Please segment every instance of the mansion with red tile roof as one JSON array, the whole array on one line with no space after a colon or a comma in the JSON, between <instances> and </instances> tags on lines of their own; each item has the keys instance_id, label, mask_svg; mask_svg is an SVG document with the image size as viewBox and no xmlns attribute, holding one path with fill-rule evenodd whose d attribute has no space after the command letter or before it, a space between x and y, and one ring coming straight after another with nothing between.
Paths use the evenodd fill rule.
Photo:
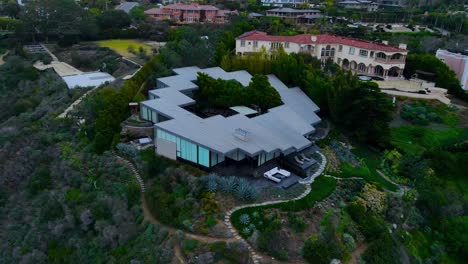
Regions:
<instances>
[{"instance_id":1,"label":"mansion with red tile roof","mask_svg":"<svg viewBox=\"0 0 468 264\"><path fill-rule=\"evenodd\" d=\"M275 36L259 31L251 31L243 34L236 38L236 54L243 55L260 51L264 48L268 52L274 51L282 46L287 53L308 53L324 61L330 59L342 67L343 69L350 70L354 73L358 74L382 77L400 77L405 66L405 62L408 51L405 44L400 44L399 47L389 46L388 43L378 43L359 39L351 38L330 34L322 34L316 35L308 34L304 34L293 36Z\"/></svg>"},{"instance_id":2,"label":"mansion with red tile roof","mask_svg":"<svg viewBox=\"0 0 468 264\"><path fill-rule=\"evenodd\" d=\"M177 23L182 24L186 24L203 22L210 23L224 23L228 21L231 15L238 15L238 11L222 10L210 5L186 4L181 4L172 4L158 8L153 8L145 11L145 14L149 16L150 18L158 21L167 20L171 20Z\"/></svg>"}]
</instances>

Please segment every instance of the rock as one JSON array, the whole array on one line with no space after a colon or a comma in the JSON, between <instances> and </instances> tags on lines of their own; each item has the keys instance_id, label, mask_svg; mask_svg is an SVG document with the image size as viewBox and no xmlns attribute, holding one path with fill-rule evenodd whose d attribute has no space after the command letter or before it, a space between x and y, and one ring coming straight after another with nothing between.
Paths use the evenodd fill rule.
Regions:
<instances>
[{"instance_id":1,"label":"rock","mask_svg":"<svg viewBox=\"0 0 468 264\"><path fill-rule=\"evenodd\" d=\"M205 253L198 255L192 258L188 261L191 264L198 264L213 263L214 261L214 253L212 252L205 252Z\"/></svg>"},{"instance_id":2,"label":"rock","mask_svg":"<svg viewBox=\"0 0 468 264\"><path fill-rule=\"evenodd\" d=\"M94 220L93 221L93 216L90 210L88 209L87 209L83 211L80 216L80 219L82 223L82 229L84 230L88 230L88 226L92 224Z\"/></svg>"},{"instance_id":3,"label":"rock","mask_svg":"<svg viewBox=\"0 0 468 264\"><path fill-rule=\"evenodd\" d=\"M248 242L255 247L257 247L259 234L258 230L255 230L252 234L248 239Z\"/></svg>"}]
</instances>

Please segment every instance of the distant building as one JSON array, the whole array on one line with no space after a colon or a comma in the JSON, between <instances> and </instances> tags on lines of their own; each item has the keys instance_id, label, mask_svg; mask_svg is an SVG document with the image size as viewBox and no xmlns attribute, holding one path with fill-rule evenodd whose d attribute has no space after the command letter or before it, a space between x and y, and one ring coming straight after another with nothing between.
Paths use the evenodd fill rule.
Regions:
<instances>
[{"instance_id":1,"label":"distant building","mask_svg":"<svg viewBox=\"0 0 468 264\"><path fill-rule=\"evenodd\" d=\"M87 72L83 73L74 75L62 76L62 78L66 84L69 89L72 89L80 87L95 87L108 83L112 82L116 79L113 76L105 72Z\"/></svg>"},{"instance_id":2,"label":"distant building","mask_svg":"<svg viewBox=\"0 0 468 264\"><path fill-rule=\"evenodd\" d=\"M115 9L117 10L121 10L128 14L134 7L139 6L139 3L137 2L122 2L122 3L118 5Z\"/></svg>"},{"instance_id":3,"label":"distant building","mask_svg":"<svg viewBox=\"0 0 468 264\"><path fill-rule=\"evenodd\" d=\"M405 66L405 60L408 52L406 48L406 44L401 44L397 47L389 46L388 43L377 43L365 40L350 38L329 34L314 35L308 34L304 34L293 36L279 36L267 35L267 33L258 31L251 31L243 34L236 39L236 54L241 55L257 52L264 48L269 52L276 50L282 46L287 53L308 53L324 62L330 60L340 65L343 69L352 71L353 73L358 74L381 77L400 77Z\"/></svg>"},{"instance_id":4,"label":"distant building","mask_svg":"<svg viewBox=\"0 0 468 264\"><path fill-rule=\"evenodd\" d=\"M311 21L322 17L321 11L320 10L308 9L303 9L283 8L274 8L276 9L271 9L266 12L267 16L271 16L283 18L288 19L295 22L311 22Z\"/></svg>"},{"instance_id":5,"label":"distant building","mask_svg":"<svg viewBox=\"0 0 468 264\"><path fill-rule=\"evenodd\" d=\"M443 61L447 66L455 72L464 90L468 90L468 56L459 53L455 53L445 50L438 49L436 53L436 57Z\"/></svg>"},{"instance_id":6,"label":"distant building","mask_svg":"<svg viewBox=\"0 0 468 264\"><path fill-rule=\"evenodd\" d=\"M403 5L405 1L403 0L375 0L380 6L395 7L399 7L403 6Z\"/></svg>"},{"instance_id":7,"label":"distant building","mask_svg":"<svg viewBox=\"0 0 468 264\"><path fill-rule=\"evenodd\" d=\"M364 0L348 0L344 1L338 2L338 5L345 8L350 9L357 9L366 10L370 12L378 10L378 3L372 1Z\"/></svg>"},{"instance_id":8,"label":"distant building","mask_svg":"<svg viewBox=\"0 0 468 264\"><path fill-rule=\"evenodd\" d=\"M309 2L306 0L261 0L262 5L267 6L275 6L279 7L288 6L296 7L300 5L306 4Z\"/></svg>"},{"instance_id":9,"label":"distant building","mask_svg":"<svg viewBox=\"0 0 468 264\"><path fill-rule=\"evenodd\" d=\"M222 10L210 5L186 4L169 4L171 5L163 6L160 8L153 8L145 11L145 15L146 14L151 18L158 21L167 20L171 20L177 23L184 24L197 23L201 22L212 23L224 23L229 21L231 15L238 15L238 11Z\"/></svg>"},{"instance_id":10,"label":"distant building","mask_svg":"<svg viewBox=\"0 0 468 264\"><path fill-rule=\"evenodd\" d=\"M259 18L264 16L265 15L258 13L252 12L248 14L248 17L251 18Z\"/></svg>"}]
</instances>

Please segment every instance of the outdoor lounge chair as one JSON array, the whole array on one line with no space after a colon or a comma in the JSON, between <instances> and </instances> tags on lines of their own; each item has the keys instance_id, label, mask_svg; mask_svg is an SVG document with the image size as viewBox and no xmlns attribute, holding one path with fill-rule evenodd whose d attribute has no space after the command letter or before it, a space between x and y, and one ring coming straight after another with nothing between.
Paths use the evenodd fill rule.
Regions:
<instances>
[{"instance_id":1,"label":"outdoor lounge chair","mask_svg":"<svg viewBox=\"0 0 468 264\"><path fill-rule=\"evenodd\" d=\"M264 177L277 183L281 182L281 179L279 179L273 176L273 174L277 173L271 170L269 171L268 171L264 173Z\"/></svg>"},{"instance_id":2,"label":"outdoor lounge chair","mask_svg":"<svg viewBox=\"0 0 468 264\"><path fill-rule=\"evenodd\" d=\"M303 159L307 161L308 161L312 160L303 153L300 154Z\"/></svg>"},{"instance_id":3,"label":"outdoor lounge chair","mask_svg":"<svg viewBox=\"0 0 468 264\"><path fill-rule=\"evenodd\" d=\"M299 165L303 165L305 163L297 156L295 156L294 159Z\"/></svg>"},{"instance_id":4,"label":"outdoor lounge chair","mask_svg":"<svg viewBox=\"0 0 468 264\"><path fill-rule=\"evenodd\" d=\"M292 174L288 171L283 169L279 169L278 172L280 174L286 177L288 177Z\"/></svg>"}]
</instances>

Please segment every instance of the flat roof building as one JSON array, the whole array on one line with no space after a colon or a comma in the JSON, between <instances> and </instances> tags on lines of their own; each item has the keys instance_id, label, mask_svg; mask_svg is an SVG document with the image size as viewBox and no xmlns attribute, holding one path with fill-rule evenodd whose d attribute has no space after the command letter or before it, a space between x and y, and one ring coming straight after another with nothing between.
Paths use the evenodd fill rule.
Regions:
<instances>
[{"instance_id":1,"label":"flat roof building","mask_svg":"<svg viewBox=\"0 0 468 264\"><path fill-rule=\"evenodd\" d=\"M128 14L129 14L131 10L135 7L139 6L139 3L137 2L123 2L114 8L117 10L121 10Z\"/></svg>"},{"instance_id":2,"label":"flat roof building","mask_svg":"<svg viewBox=\"0 0 468 264\"><path fill-rule=\"evenodd\" d=\"M74 75L62 76L62 78L67 85L69 89L72 89L80 87L96 87L101 85L107 83L113 82L115 79L113 76L105 72L90 72L86 73L83 73Z\"/></svg>"},{"instance_id":3,"label":"flat roof building","mask_svg":"<svg viewBox=\"0 0 468 264\"><path fill-rule=\"evenodd\" d=\"M442 61L451 69L455 72L457 76L460 81L461 85L464 90L468 90L468 56L460 53L455 53L445 50L438 49L436 53L436 57Z\"/></svg>"},{"instance_id":4,"label":"flat roof building","mask_svg":"<svg viewBox=\"0 0 468 264\"><path fill-rule=\"evenodd\" d=\"M202 69L195 67L173 69L176 75L157 79L157 89L149 91L149 100L140 103L140 115L142 119L152 121L155 125L155 134L156 150L158 154L174 159L180 159L188 161L206 168L210 168L227 160L240 161L248 159L257 166L275 158L304 150L313 144L305 137L315 132L314 125L320 122L320 118L316 114L319 110L318 106L304 94L299 87L289 88L285 85L274 75L267 76L270 83L280 95L284 104L270 109L266 113L249 118L246 114L254 114L253 109L242 107L235 107L237 113L227 117L220 115L203 118L191 112L184 107L196 104L195 100L191 98L192 92L199 87L194 83L199 72L205 73L214 78L219 78L225 80L236 80L245 87L249 84L252 77L247 71L226 72L218 67Z\"/></svg>"}]
</instances>

